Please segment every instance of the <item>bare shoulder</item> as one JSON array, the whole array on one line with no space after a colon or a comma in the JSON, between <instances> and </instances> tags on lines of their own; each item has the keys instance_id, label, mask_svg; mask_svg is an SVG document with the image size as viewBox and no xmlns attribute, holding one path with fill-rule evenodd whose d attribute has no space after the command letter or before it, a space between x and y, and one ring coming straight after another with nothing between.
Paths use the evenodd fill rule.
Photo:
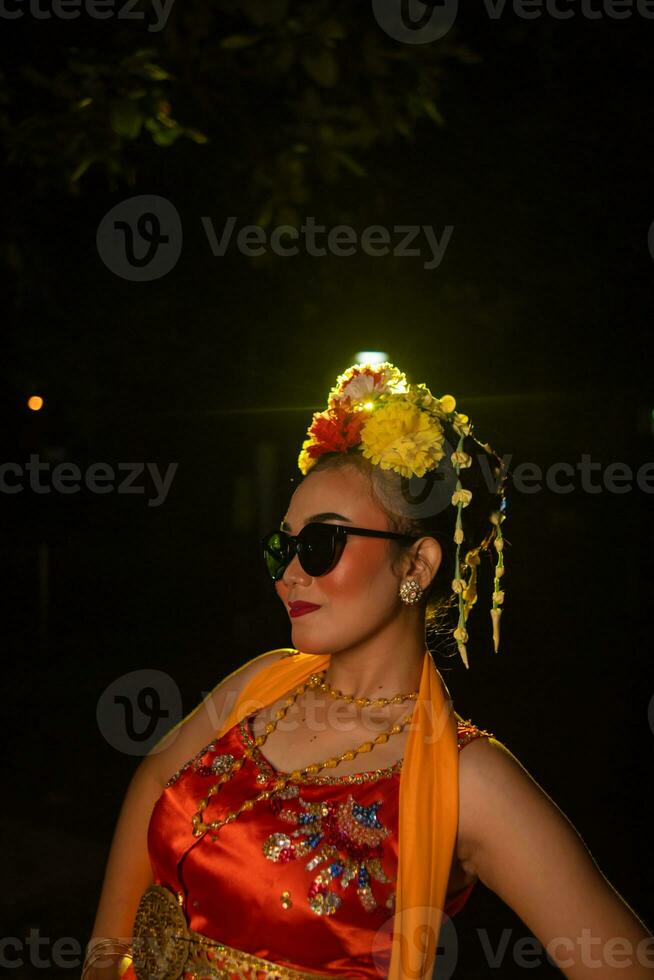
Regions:
<instances>
[{"instance_id":1,"label":"bare shoulder","mask_svg":"<svg viewBox=\"0 0 654 980\"><path fill-rule=\"evenodd\" d=\"M183 765L214 740L239 695L247 685L261 670L286 657L293 655L296 651L290 648L278 648L261 654L240 667L221 680L199 704L164 736L141 764L150 769L163 787L171 775L179 770Z\"/></svg>"},{"instance_id":2,"label":"bare shoulder","mask_svg":"<svg viewBox=\"0 0 654 980\"><path fill-rule=\"evenodd\" d=\"M503 805L524 801L525 795L543 792L512 752L499 740L491 735L473 738L459 753L459 826L457 848L457 855L461 863L470 875L477 877L479 869L474 862L489 832L488 816L494 800L501 798Z\"/></svg>"},{"instance_id":3,"label":"bare shoulder","mask_svg":"<svg viewBox=\"0 0 654 980\"><path fill-rule=\"evenodd\" d=\"M518 840L529 835L543 838L559 834L578 839L577 833L558 806L510 750L499 740L492 736L473 740L459 755L459 833L457 845L457 856L468 873L474 875L491 888L498 873L498 866L508 859Z\"/></svg>"}]
</instances>

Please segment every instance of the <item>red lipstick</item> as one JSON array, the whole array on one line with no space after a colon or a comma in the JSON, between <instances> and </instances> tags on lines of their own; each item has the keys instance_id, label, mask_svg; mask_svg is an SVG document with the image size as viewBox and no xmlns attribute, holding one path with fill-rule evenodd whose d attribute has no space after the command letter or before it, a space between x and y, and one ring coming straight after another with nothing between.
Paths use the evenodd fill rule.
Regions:
<instances>
[{"instance_id":1,"label":"red lipstick","mask_svg":"<svg viewBox=\"0 0 654 980\"><path fill-rule=\"evenodd\" d=\"M289 603L290 616L294 618L313 611L320 608L320 606L315 604L299 601L293 601Z\"/></svg>"}]
</instances>

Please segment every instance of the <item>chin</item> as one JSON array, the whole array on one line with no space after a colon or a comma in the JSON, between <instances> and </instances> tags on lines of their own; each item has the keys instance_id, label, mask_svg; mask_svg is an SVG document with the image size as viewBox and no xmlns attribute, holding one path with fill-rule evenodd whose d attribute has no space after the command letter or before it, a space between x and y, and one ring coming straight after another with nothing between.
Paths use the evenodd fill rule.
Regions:
<instances>
[{"instance_id":1,"label":"chin","mask_svg":"<svg viewBox=\"0 0 654 980\"><path fill-rule=\"evenodd\" d=\"M310 630L293 627L291 636L293 647L301 652L316 655L322 655L331 653L331 648L324 636L320 637L316 635L312 635Z\"/></svg>"}]
</instances>

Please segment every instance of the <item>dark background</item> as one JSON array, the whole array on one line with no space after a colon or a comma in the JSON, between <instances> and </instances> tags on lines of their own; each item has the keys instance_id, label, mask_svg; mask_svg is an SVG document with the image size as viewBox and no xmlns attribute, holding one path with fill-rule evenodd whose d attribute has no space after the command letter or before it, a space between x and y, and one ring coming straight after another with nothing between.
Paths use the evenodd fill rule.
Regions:
<instances>
[{"instance_id":1,"label":"dark background","mask_svg":"<svg viewBox=\"0 0 654 980\"><path fill-rule=\"evenodd\" d=\"M604 469L615 461L637 468L652 459L654 393L649 352L653 264L647 233L654 218L652 21L641 18L552 18L488 17L482 3L468 5L447 37L426 45L399 44L383 34L369 4L305 3L220 3L175 7L164 31L150 34L140 22L2 20L2 131L5 153L2 247L3 305L0 436L2 461L96 462L178 464L170 491L161 507L148 506L153 485L138 477L145 494L35 493L0 494L5 680L4 927L6 936L89 939L115 819L137 760L111 745L95 712L108 685L134 670L163 670L171 676L187 713L230 671L254 655L291 642L288 620L263 572L257 541L284 515L306 426L336 378L362 349L377 349L436 394L453 393L482 438L517 464L578 463L585 452ZM607 877L652 929L652 819L646 800L652 771L653 728L650 606L653 534L651 491L587 493L576 475L571 493L509 491L502 648L492 654L487 580L471 622L470 671L440 650L436 659L459 713L497 734L571 819ZM212 256L199 219L203 215L272 227L311 215L327 227L412 224L455 227L441 266L428 272L419 257L280 257ZM111 207L139 193L160 195L175 204L184 228L183 250L174 270L150 283L125 280L104 265L95 243L98 224ZM510 948L528 930L500 900L480 885L456 922L460 947L458 976L488 976L479 930L487 929L492 947L512 928L501 976L523 976ZM21 968L1 967L1 976L78 975L79 968L43 967L25 945ZM269 67L293 16L305 24L283 66ZM219 39L256 33L263 39L234 49ZM25 407L32 393L46 399L41 413ZM126 58L161 69L124 70ZM73 106L90 96L90 118ZM544 963L532 975L556 973Z\"/></svg>"}]
</instances>

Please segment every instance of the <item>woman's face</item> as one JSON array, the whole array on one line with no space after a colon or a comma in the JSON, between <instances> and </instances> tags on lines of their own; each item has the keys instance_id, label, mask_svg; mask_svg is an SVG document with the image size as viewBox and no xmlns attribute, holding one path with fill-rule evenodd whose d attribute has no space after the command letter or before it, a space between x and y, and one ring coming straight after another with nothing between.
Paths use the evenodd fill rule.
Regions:
<instances>
[{"instance_id":1,"label":"woman's face","mask_svg":"<svg viewBox=\"0 0 654 980\"><path fill-rule=\"evenodd\" d=\"M335 567L323 576L313 577L305 572L296 554L285 570L282 579L275 583L276 591L288 610L290 601L301 601L318 605L318 609L303 615L291 618L293 646L309 654L336 653L364 641L381 629L400 613L402 606L397 596L402 577L391 569L390 540L350 535ZM282 528L293 536L299 534L305 524L312 521L381 530L391 530L387 517L371 496L368 478L353 466L317 471L308 475L294 492ZM324 514L339 514L339 518L318 516Z\"/></svg>"}]
</instances>

